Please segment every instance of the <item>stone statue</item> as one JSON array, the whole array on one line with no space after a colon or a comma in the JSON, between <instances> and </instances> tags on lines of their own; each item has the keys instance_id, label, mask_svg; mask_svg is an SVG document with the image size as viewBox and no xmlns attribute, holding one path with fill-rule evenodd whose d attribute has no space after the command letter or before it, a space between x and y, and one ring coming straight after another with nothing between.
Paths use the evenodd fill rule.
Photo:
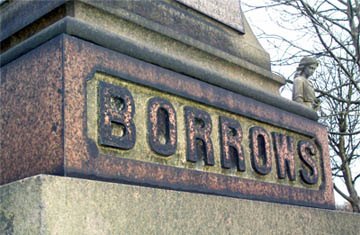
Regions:
<instances>
[{"instance_id":1,"label":"stone statue","mask_svg":"<svg viewBox=\"0 0 360 235\"><path fill-rule=\"evenodd\" d=\"M316 98L314 89L308 78L312 76L318 65L318 61L314 58L310 57L303 57L300 62L295 75L293 86L293 95L292 99L295 101L315 110L319 108L320 101Z\"/></svg>"}]
</instances>

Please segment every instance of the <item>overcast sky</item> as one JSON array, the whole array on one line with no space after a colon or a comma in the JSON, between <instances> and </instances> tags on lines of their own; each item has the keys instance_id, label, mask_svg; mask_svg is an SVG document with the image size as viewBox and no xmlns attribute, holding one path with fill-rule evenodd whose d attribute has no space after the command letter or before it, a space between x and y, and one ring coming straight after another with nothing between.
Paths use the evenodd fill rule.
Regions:
<instances>
[{"instance_id":1,"label":"overcast sky","mask_svg":"<svg viewBox=\"0 0 360 235\"><path fill-rule=\"evenodd\" d=\"M242 9L244 12L246 18L255 34L258 35L262 32L269 34L274 34L285 35L290 40L297 40L301 35L296 34L296 32L283 29L274 22L278 21L280 19L279 12L264 8L254 11L248 11L248 9L244 3L254 5L258 5L263 4L269 0L241 0L242 4ZM296 71L297 64L293 64L288 66L272 67L273 72L277 72L281 74L287 78L291 78L295 69ZM280 47L278 52L266 41L259 38L260 43L269 54L271 59L276 59L282 52ZM281 95L291 100L291 90L287 89L284 89ZM304 38L304 45L308 46L310 50L313 46L311 42L311 38ZM344 203L344 199L339 195L335 193L336 204L340 204ZM353 167L354 173L360 173L360 162L358 161ZM360 185L359 180L355 188L360 192ZM294 29L296 26L296 24L300 24L303 22L294 22Z\"/></svg>"}]
</instances>

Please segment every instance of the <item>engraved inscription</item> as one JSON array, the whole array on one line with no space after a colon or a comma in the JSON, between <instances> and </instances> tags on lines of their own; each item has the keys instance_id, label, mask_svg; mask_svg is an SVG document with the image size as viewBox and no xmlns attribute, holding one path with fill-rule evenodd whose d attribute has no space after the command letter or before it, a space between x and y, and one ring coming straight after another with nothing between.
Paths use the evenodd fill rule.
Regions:
<instances>
[{"instance_id":1,"label":"engraved inscription","mask_svg":"<svg viewBox=\"0 0 360 235\"><path fill-rule=\"evenodd\" d=\"M143 162L147 162L190 170L201 171L243 179L258 181L314 190L318 190L323 181L321 163L321 152L313 138L308 136L260 122L180 97L160 92L153 89L97 73L96 77L88 82L88 136L96 142L101 154Z\"/></svg>"},{"instance_id":2,"label":"engraved inscription","mask_svg":"<svg viewBox=\"0 0 360 235\"><path fill-rule=\"evenodd\" d=\"M273 132L272 134L276 160L277 162L277 167L278 177L281 179L285 179L286 175L287 174L290 180L293 181L296 179L295 158L294 160L294 142L292 137L283 135L282 134Z\"/></svg>"},{"instance_id":3,"label":"engraved inscription","mask_svg":"<svg viewBox=\"0 0 360 235\"><path fill-rule=\"evenodd\" d=\"M311 142L309 141L303 140L298 143L298 150L300 158L301 159L303 164L302 169L300 169L300 175L303 181L308 184L316 184L318 180L319 175L316 164L314 158L316 154L316 149L315 145Z\"/></svg>"},{"instance_id":4,"label":"engraved inscription","mask_svg":"<svg viewBox=\"0 0 360 235\"><path fill-rule=\"evenodd\" d=\"M187 140L187 160L193 162L198 162L202 157L206 165L213 165L216 163L214 162L213 145L210 136L212 129L211 120L210 116L207 112L190 107L185 107L186 130L188 142Z\"/></svg>"},{"instance_id":5,"label":"engraved inscription","mask_svg":"<svg viewBox=\"0 0 360 235\"><path fill-rule=\"evenodd\" d=\"M241 14L241 0L221 0L223 1L215 0L177 0L177 1L202 13L212 18L233 28L242 33L245 33L244 30L243 20Z\"/></svg>"},{"instance_id":6,"label":"engraved inscription","mask_svg":"<svg viewBox=\"0 0 360 235\"><path fill-rule=\"evenodd\" d=\"M177 145L177 132L176 113L174 108L170 102L164 99L154 97L149 101L148 106L148 120L149 118L148 126L148 130L149 142L151 149L157 153L165 156L169 156L175 153Z\"/></svg>"},{"instance_id":7,"label":"engraved inscription","mask_svg":"<svg viewBox=\"0 0 360 235\"><path fill-rule=\"evenodd\" d=\"M100 108L100 117L99 134L100 132L99 140L100 144L121 149L132 149L135 143L136 133L136 128L133 119L135 112L135 108L133 98L130 92L125 88L116 86L102 82L100 82L99 86Z\"/></svg>"},{"instance_id":8,"label":"engraved inscription","mask_svg":"<svg viewBox=\"0 0 360 235\"><path fill-rule=\"evenodd\" d=\"M252 127L250 130L250 141L251 157L251 161L253 169L257 172L262 175L266 175L271 172L272 166L272 152L270 142L270 138L268 133L264 128L255 126L257 127Z\"/></svg>"},{"instance_id":9,"label":"engraved inscription","mask_svg":"<svg viewBox=\"0 0 360 235\"><path fill-rule=\"evenodd\" d=\"M242 142L243 134L240 124L238 121L222 116L218 119L220 120L221 154L221 163L222 167L228 169L233 168L235 165L239 171L245 171L245 162L244 155L241 143Z\"/></svg>"}]
</instances>

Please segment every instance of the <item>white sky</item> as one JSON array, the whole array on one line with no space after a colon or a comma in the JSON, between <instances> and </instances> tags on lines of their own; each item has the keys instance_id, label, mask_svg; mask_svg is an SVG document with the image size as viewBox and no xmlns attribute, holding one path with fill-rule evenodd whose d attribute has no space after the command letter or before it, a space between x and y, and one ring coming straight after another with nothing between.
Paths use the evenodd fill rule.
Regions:
<instances>
[{"instance_id":1,"label":"white sky","mask_svg":"<svg viewBox=\"0 0 360 235\"><path fill-rule=\"evenodd\" d=\"M275 12L270 9L262 9L248 12L244 4L245 3L253 5L265 4L269 0L241 0L242 4L242 9L245 13L245 16L256 36L262 31L268 34L286 35L287 39L292 40L297 40L300 35L293 31L286 30L276 24L276 20L279 20L279 12ZM297 64L294 65L275 67L272 68L273 72L277 72L288 78L292 75L295 70L296 70ZM279 56L279 52L274 50L272 46L267 44L267 42L258 38L261 44L264 48L270 55L270 58L273 59ZM343 204L345 201L339 194L335 193L335 199L337 204ZM291 99L291 90L286 89L282 92L282 96ZM311 38L306 38L308 39L304 39L304 45L308 46L310 51L313 46L311 42ZM358 161L353 167L354 173L358 174L360 171L360 162ZM356 187L358 193L360 193L360 185L359 180ZM341 185L339 179L335 179L336 185ZM298 22L294 22L294 29ZM344 186L342 186L343 191L346 191Z\"/></svg>"}]
</instances>

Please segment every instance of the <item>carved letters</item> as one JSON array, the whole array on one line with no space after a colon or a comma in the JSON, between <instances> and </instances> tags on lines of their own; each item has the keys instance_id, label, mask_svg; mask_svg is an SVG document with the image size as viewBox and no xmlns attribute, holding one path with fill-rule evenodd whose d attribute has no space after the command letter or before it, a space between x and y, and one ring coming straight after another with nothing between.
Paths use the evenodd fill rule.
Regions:
<instances>
[{"instance_id":1,"label":"carved letters","mask_svg":"<svg viewBox=\"0 0 360 235\"><path fill-rule=\"evenodd\" d=\"M242 130L239 122L235 120L222 116L219 118L220 126L221 151L221 166L226 169L233 168L235 165L239 171L245 171L245 160L242 145L241 146L243 135Z\"/></svg>"},{"instance_id":2,"label":"carved letters","mask_svg":"<svg viewBox=\"0 0 360 235\"><path fill-rule=\"evenodd\" d=\"M206 165L214 165L214 158L212 141L210 136L212 129L211 119L209 114L204 111L200 110L190 107L185 107L186 132L187 134L187 160L191 162L196 162L200 160L200 155L202 155Z\"/></svg>"},{"instance_id":3,"label":"carved letters","mask_svg":"<svg viewBox=\"0 0 360 235\"><path fill-rule=\"evenodd\" d=\"M100 121L99 130L100 134L99 139L100 144L121 149L130 149L134 146L136 138L136 127L133 121L133 119L135 112L135 108L133 98L131 94L127 89L102 82L100 82L99 86L100 108Z\"/></svg>"},{"instance_id":4,"label":"carved letters","mask_svg":"<svg viewBox=\"0 0 360 235\"><path fill-rule=\"evenodd\" d=\"M316 185L320 177L316 159L317 147L311 140L299 140L296 147L293 137L275 132L269 133L265 128L258 126L253 126L248 130L249 146L243 146L242 142L245 137L240 122L225 116L219 116L218 120L213 120L208 112L191 106L185 106L183 110L186 135L186 162L193 163L203 161L205 165L213 167L216 163L215 158L220 158L221 169L232 169L241 172L252 170L246 166L246 158L250 157L251 169L260 176L266 176L272 172L273 164L276 164L277 178L282 181L287 178L291 181L295 181L298 174L303 184ZM99 98L100 102L99 115L99 144L105 146L119 149L128 150L134 147L136 140L136 126L134 121L135 109L135 103L131 93L128 89L103 82L99 82ZM152 151L163 157L170 157L176 153L178 142L178 133L177 112L172 104L168 100L158 97L153 97L147 101L147 114L143 117L147 117L147 137L149 146ZM219 143L214 143L211 137L214 131L217 131ZM219 144L220 156L214 154L214 144ZM213 121L218 121L217 128L213 127ZM249 156L245 155L244 147L248 149Z\"/></svg>"},{"instance_id":5,"label":"carved letters","mask_svg":"<svg viewBox=\"0 0 360 235\"><path fill-rule=\"evenodd\" d=\"M170 156L176 152L177 142L177 128L176 113L174 108L170 102L164 99L154 97L149 101L148 106L148 125L149 145L153 151L164 156Z\"/></svg>"}]
</instances>

